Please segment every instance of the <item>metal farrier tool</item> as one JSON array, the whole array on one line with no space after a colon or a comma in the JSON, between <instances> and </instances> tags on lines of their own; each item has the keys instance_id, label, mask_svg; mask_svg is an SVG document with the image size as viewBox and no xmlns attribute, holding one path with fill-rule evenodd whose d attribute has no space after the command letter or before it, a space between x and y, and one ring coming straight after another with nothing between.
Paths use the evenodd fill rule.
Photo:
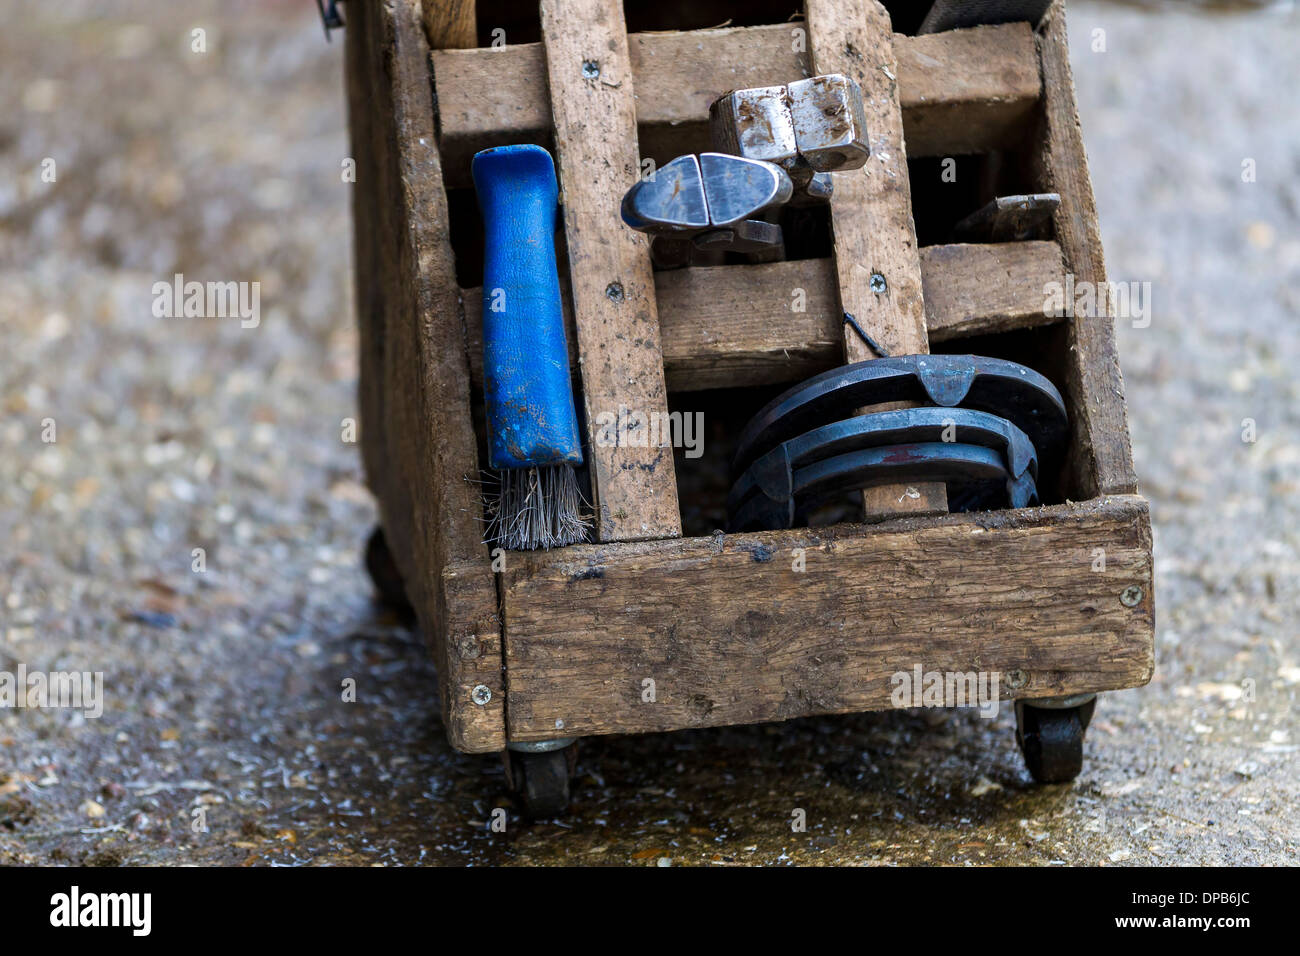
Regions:
<instances>
[{"instance_id":1,"label":"metal farrier tool","mask_svg":"<svg viewBox=\"0 0 1300 956\"><path fill-rule=\"evenodd\" d=\"M730 531L789 528L805 522L816 507L856 490L905 482L944 482L951 511L1016 508L1039 504L1038 482L1057 467L1069 428L1064 402L1056 388L1042 375L1015 362L971 355L884 355L876 344L868 342L883 357L826 371L786 391L766 405L745 427L732 463L733 483L727 502ZM652 255L661 269L687 266L703 249L749 252L780 248L781 230L770 218L784 204L827 202L833 193L832 173L861 168L870 156L861 92L853 79L833 73L779 86L732 91L715 100L710 109L710 136L717 151L678 157L627 191L622 208L625 223L652 236ZM894 402L910 402L914 407L857 415L855 409ZM1056 197L1034 197L1014 210L1036 212ZM987 227L983 218L970 231Z\"/></svg>"},{"instance_id":2,"label":"metal farrier tool","mask_svg":"<svg viewBox=\"0 0 1300 956\"><path fill-rule=\"evenodd\" d=\"M860 168L869 158L861 93L855 81L834 73L785 85L733 91L717 99L710 107L710 136L716 151L678 157L632 187L623 200L623 219L629 226L652 236L651 255L659 268L685 267L701 252L780 253L782 229L768 218L784 204L805 205L827 202L832 194L831 171Z\"/></svg>"}]
</instances>

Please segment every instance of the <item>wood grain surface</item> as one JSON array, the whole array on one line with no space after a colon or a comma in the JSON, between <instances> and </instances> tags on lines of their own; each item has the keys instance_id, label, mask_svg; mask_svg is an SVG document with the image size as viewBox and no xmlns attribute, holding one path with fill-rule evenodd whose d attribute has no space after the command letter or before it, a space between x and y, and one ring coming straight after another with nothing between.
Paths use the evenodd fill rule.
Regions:
<instances>
[{"instance_id":1,"label":"wood grain surface","mask_svg":"<svg viewBox=\"0 0 1300 956\"><path fill-rule=\"evenodd\" d=\"M920 37L892 36L909 156L972 154L1023 144L1042 93L1034 37L1027 23L1014 23ZM811 75L806 36L797 39L798 23L684 32L632 34L629 43L642 155L666 159L708 147L707 110L713 99L731 89L780 84ZM540 43L490 49L434 51L433 56L442 149L449 185L469 185L469 159L478 149L515 142L549 142L551 127L551 106L544 77L546 59Z\"/></svg>"},{"instance_id":2,"label":"wood grain surface","mask_svg":"<svg viewBox=\"0 0 1300 956\"><path fill-rule=\"evenodd\" d=\"M557 736L647 732L890 708L891 675L912 669L999 672L1003 698L1048 696L1138 686L1149 680L1154 665L1151 536L1146 502L1136 497L1117 497L1085 503L1003 512L904 518L885 525L833 527L610 546L585 546L513 559L503 578L510 739L531 740ZM1133 607L1120 598L1132 586L1142 590ZM1098 570L1098 549L1104 549L1104 570Z\"/></svg>"},{"instance_id":3,"label":"wood grain surface","mask_svg":"<svg viewBox=\"0 0 1300 956\"><path fill-rule=\"evenodd\" d=\"M353 203L357 251L357 307L361 338L360 404L363 453L368 483L378 499L382 526L435 659L444 724L451 745L471 753L504 748L504 700L496 587L482 533L478 462L470 408L470 381L453 259L447 233L447 209L433 127L426 44L417 0L395 0L384 4L350 4L345 35L351 133L358 168ZM484 707L471 702L472 689L481 684L492 690L492 700Z\"/></svg>"},{"instance_id":4,"label":"wood grain surface","mask_svg":"<svg viewBox=\"0 0 1300 956\"><path fill-rule=\"evenodd\" d=\"M654 273L667 388L671 392L795 382L844 362L843 323L832 260L814 259L757 264L699 267ZM1054 321L1044 315L1044 286L1063 277L1060 250L1054 241L970 244L922 247L920 257L928 336L933 342L1026 328ZM476 387L482 384L481 289L463 290L471 373ZM564 305L573 369L578 369L571 300L565 289ZM794 290L801 290L797 309Z\"/></svg>"},{"instance_id":5,"label":"wood grain surface","mask_svg":"<svg viewBox=\"0 0 1300 956\"><path fill-rule=\"evenodd\" d=\"M847 321L843 329L846 362L853 363L888 356L928 353L920 260L912 212L910 183L897 78L898 73L888 12L874 0L807 0L805 7L815 74L841 73L856 81L861 88L871 155L863 168L833 174L835 188L831 201L834 260L842 310L856 319L856 327ZM947 487L941 482L919 483L871 487L862 492L865 520L876 520L902 513L938 514L947 511ZM861 409L865 412L907 407L902 402ZM883 351L865 342L859 328Z\"/></svg>"},{"instance_id":6,"label":"wood grain surface","mask_svg":"<svg viewBox=\"0 0 1300 956\"><path fill-rule=\"evenodd\" d=\"M1092 186L1074 96L1063 5L1058 0L1050 9L1040 29L1039 48L1044 85L1042 147L1037 156L1039 178L1044 191L1058 192L1062 199L1053 221L1066 268L1078 283L1105 284L1106 271ZM1075 317L1070 324L1070 356L1065 384L1079 410L1074 423L1075 443L1067 466L1072 474L1070 484L1080 496L1136 493L1137 479L1133 464L1124 390L1114 332L1114 318L1109 314Z\"/></svg>"}]
</instances>

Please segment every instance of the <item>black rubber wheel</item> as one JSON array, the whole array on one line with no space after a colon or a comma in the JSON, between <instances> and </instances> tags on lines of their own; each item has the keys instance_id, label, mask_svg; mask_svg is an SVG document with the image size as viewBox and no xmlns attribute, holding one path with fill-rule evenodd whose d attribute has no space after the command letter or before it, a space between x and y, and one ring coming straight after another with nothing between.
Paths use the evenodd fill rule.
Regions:
<instances>
[{"instance_id":1,"label":"black rubber wheel","mask_svg":"<svg viewBox=\"0 0 1300 956\"><path fill-rule=\"evenodd\" d=\"M1017 740L1030 773L1038 783L1050 784L1071 782L1081 771L1083 763L1083 744L1086 730L1095 708L1095 697L1085 703L1069 708L1046 708L1018 702L1016 706L1017 728Z\"/></svg>"},{"instance_id":2,"label":"black rubber wheel","mask_svg":"<svg viewBox=\"0 0 1300 956\"><path fill-rule=\"evenodd\" d=\"M376 525L366 544L364 558L366 568L374 586L382 602L390 608L408 616L414 612L408 599L402 579L388 547L382 528Z\"/></svg>"},{"instance_id":3,"label":"black rubber wheel","mask_svg":"<svg viewBox=\"0 0 1300 956\"><path fill-rule=\"evenodd\" d=\"M570 800L570 782L574 767L575 747L571 744L565 748L539 753L510 752L508 756L511 780L515 794L520 799L522 812L530 819L548 818L562 815L567 811Z\"/></svg>"}]
</instances>

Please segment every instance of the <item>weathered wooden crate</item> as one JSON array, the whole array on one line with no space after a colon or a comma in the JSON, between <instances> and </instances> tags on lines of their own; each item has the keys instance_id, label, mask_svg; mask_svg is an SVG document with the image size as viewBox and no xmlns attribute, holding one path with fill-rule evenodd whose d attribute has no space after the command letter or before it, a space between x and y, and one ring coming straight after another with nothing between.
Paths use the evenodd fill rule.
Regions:
<instances>
[{"instance_id":1,"label":"weathered wooden crate","mask_svg":"<svg viewBox=\"0 0 1300 956\"><path fill-rule=\"evenodd\" d=\"M805 20L696 30L627 32L622 4L613 0L545 0L539 14L523 5L443 2L348 3L346 38L351 133L358 171L354 203L364 464L391 551L436 658L447 734L457 749L476 753L560 737L673 730L890 707L890 675L901 669L1002 672L1005 698L1045 698L1143 685L1153 673L1152 549L1147 504L1137 493L1111 319L1046 317L1043 291L1052 281L1104 282L1104 261L1075 107L1060 0L1036 29L1025 22L924 36L893 34L874 0L807 0ZM1068 460L1046 507L985 513L895 516L878 522L740 535L709 533L719 498L701 474L726 466L726 435L782 385L867 354L843 330L844 309L868 320L880 308L915 318L913 340L884 343L898 349L974 352L1012 358L1045 373L1067 398L1072 430ZM479 242L468 163L476 149L515 142L538 142L555 152L562 185L569 336L586 408L701 409L718 422L718 453L675 462L663 448L590 448L597 543L493 559L481 541L481 327L472 251ZM727 89L774 84L833 70L853 73L873 99L868 128L901 123L907 152L884 158L886 176L838 184L824 254L790 261L652 272L645 238L621 226L616 211L642 160L707 149L707 105ZM969 211L939 173L950 156L969 180L1061 194L1050 241L918 246L913 223ZM890 296L867 296L868 267L890 272ZM765 5L700 3L700 17L733 7L756 19ZM431 50L488 43L500 24L508 46ZM791 311L793 288L805 290L806 311Z\"/></svg>"}]
</instances>

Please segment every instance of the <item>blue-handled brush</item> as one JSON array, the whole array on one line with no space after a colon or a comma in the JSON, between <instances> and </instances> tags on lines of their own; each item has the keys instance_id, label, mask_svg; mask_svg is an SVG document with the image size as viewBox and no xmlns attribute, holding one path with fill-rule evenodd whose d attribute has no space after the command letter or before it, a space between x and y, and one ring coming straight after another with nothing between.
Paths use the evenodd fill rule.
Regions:
<instances>
[{"instance_id":1,"label":"blue-handled brush","mask_svg":"<svg viewBox=\"0 0 1300 956\"><path fill-rule=\"evenodd\" d=\"M487 149L474 155L471 170L486 231L483 294L484 381L490 467L500 473L499 493L490 502L486 541L511 549L551 548L586 540L587 526L574 468L583 462L570 373L554 247L558 192L553 162L547 150L530 144Z\"/></svg>"}]
</instances>

